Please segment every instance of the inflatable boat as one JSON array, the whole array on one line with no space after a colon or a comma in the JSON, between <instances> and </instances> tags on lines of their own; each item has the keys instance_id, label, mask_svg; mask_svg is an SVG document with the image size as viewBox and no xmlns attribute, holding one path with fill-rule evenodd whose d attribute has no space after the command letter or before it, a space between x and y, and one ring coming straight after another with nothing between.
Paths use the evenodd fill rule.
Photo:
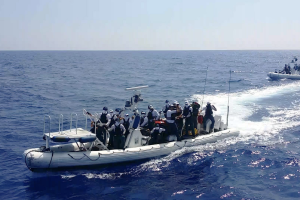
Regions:
<instances>
[{"instance_id":1,"label":"inflatable boat","mask_svg":"<svg viewBox=\"0 0 300 200\"><path fill-rule=\"evenodd\" d=\"M294 57L294 58L290 63L285 65L284 69L282 71L278 70L280 71L275 70L275 72L270 72L267 74L269 78L273 80L284 79L300 80L300 67L297 63L297 57ZM293 65L295 66L290 66Z\"/></svg>"},{"instance_id":2,"label":"inflatable boat","mask_svg":"<svg viewBox=\"0 0 300 200\"><path fill-rule=\"evenodd\" d=\"M274 80L283 79L289 79L296 80L300 80L300 75L298 74L285 74L273 72L269 72L268 75L268 77Z\"/></svg>"},{"instance_id":3,"label":"inflatable boat","mask_svg":"<svg viewBox=\"0 0 300 200\"><path fill-rule=\"evenodd\" d=\"M108 149L108 136L106 141L102 143L96 136L96 134L87 129L88 116L94 122L99 119L99 114L92 115L83 109L83 114L86 119L85 129L77 127L78 118L76 113L71 114L70 121L70 129L63 131L63 114L59 116L58 132L51 132L51 116L44 116L44 129L43 138L46 144L38 148L29 149L24 151L23 158L27 167L32 171L40 169L47 169L71 167L89 166L125 162L146 159L167 155L181 148L212 143L222 140L229 137L235 137L239 135L239 130L228 128L228 120L229 106L228 106L226 123L223 122L221 116L217 115L214 116L215 123L213 128L213 132L209 133L209 128L211 124L210 120L206 120L206 130L203 129L203 124L200 119L203 116L199 116L198 126L195 129L196 137L192 137L190 131L184 132L182 130L182 135L186 135L178 141L175 133L166 132L161 134L161 140L155 143L151 141L151 135L145 133L139 125L140 117L136 108L138 101L141 101L140 94L135 98L137 94L134 94L135 101L126 102L127 108L132 108L133 113L133 119L131 124L130 122L129 132L126 138L123 149ZM165 119L162 118L154 122L159 126L163 126L168 130L168 125ZM74 115L76 123L75 129L72 125ZM49 129L46 134L46 125ZM136 87L133 89L139 89L142 87ZM108 132L105 133L109 136ZM49 121L49 124L45 122ZM91 116L95 117L92 119Z\"/></svg>"},{"instance_id":4,"label":"inflatable boat","mask_svg":"<svg viewBox=\"0 0 300 200\"><path fill-rule=\"evenodd\" d=\"M39 148L34 148L24 151L23 156L26 165L31 171L35 171L37 169L47 169L67 167L84 166L100 165L114 163L133 161L167 155L181 148L217 142L219 140L240 135L239 131L234 129L228 129L225 125L223 130L219 127L214 126L215 132L207 134L200 134L194 138L189 138L179 141L172 141L164 143L149 145L148 144L150 137L142 135L140 128L131 128L130 132L126 140L124 149L116 149L110 150L97 139L95 134L81 128L74 128L69 130L50 133L44 133L44 138L46 141L46 145ZM50 141L55 144L54 145L50 145ZM63 144L56 144L54 143L61 143Z\"/></svg>"}]
</instances>

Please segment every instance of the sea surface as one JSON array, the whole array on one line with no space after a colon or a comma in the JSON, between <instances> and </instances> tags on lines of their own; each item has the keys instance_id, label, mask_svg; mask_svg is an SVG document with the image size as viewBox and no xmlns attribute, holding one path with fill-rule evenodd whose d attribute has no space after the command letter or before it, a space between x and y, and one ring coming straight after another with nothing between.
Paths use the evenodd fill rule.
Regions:
<instances>
[{"instance_id":1,"label":"sea surface","mask_svg":"<svg viewBox=\"0 0 300 200\"><path fill-rule=\"evenodd\" d=\"M300 199L300 81L284 80L272 81L267 78L267 72L281 69L296 56L300 57L300 51L0 51L0 199L164 199ZM87 168L34 172L28 170L22 157L24 150L45 145L43 138L44 115L51 115L51 131L58 131L58 120L61 113L64 117L64 130L70 128L70 113L78 113L78 127L85 127L85 118L82 113L83 108L92 113L101 112L104 106L113 109L124 106L133 93L124 89L141 85L150 85L142 93L144 100L139 106L139 111L146 111L149 103L159 110L164 106L166 100L178 100L182 106L185 100L197 100L201 105L209 101L219 110L215 114L220 114L225 121L229 94L229 126L241 130L238 137L225 139L216 143L184 148L167 156L129 163Z\"/></svg>"}]
</instances>

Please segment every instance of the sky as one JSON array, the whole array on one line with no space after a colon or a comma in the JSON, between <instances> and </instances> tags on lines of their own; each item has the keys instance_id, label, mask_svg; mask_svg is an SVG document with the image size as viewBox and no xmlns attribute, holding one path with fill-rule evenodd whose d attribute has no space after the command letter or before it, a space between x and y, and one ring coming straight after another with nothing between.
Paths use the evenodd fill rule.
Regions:
<instances>
[{"instance_id":1,"label":"sky","mask_svg":"<svg viewBox=\"0 0 300 200\"><path fill-rule=\"evenodd\" d=\"M300 0L295 0L161 0L0 0L0 50L300 50Z\"/></svg>"}]
</instances>

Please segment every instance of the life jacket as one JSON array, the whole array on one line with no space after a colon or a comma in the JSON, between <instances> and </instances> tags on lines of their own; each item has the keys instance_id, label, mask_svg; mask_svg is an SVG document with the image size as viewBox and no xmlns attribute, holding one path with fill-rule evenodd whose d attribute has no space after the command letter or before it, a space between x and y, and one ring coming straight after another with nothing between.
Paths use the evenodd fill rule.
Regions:
<instances>
[{"instance_id":1,"label":"life jacket","mask_svg":"<svg viewBox=\"0 0 300 200\"><path fill-rule=\"evenodd\" d=\"M120 126L120 124L117 126L115 126L115 135L121 135L122 133Z\"/></svg>"},{"instance_id":2,"label":"life jacket","mask_svg":"<svg viewBox=\"0 0 300 200\"><path fill-rule=\"evenodd\" d=\"M183 117L184 115L186 117L190 112L191 114L190 107L192 106L187 106L189 107L184 107L183 113Z\"/></svg>"},{"instance_id":3,"label":"life jacket","mask_svg":"<svg viewBox=\"0 0 300 200\"><path fill-rule=\"evenodd\" d=\"M164 106L166 107L165 108L163 112L166 113L167 113L167 112L169 109L170 105L168 104Z\"/></svg>"},{"instance_id":4,"label":"life jacket","mask_svg":"<svg viewBox=\"0 0 300 200\"><path fill-rule=\"evenodd\" d=\"M205 116L209 116L213 114L212 108L210 104L209 103L206 107Z\"/></svg>"},{"instance_id":5,"label":"life jacket","mask_svg":"<svg viewBox=\"0 0 300 200\"><path fill-rule=\"evenodd\" d=\"M154 111L149 111L147 116L149 121L153 119L153 113L152 112Z\"/></svg>"},{"instance_id":6,"label":"life jacket","mask_svg":"<svg viewBox=\"0 0 300 200\"><path fill-rule=\"evenodd\" d=\"M154 135L158 135L159 133L159 127L157 130L156 127L152 134Z\"/></svg>"},{"instance_id":7,"label":"life jacket","mask_svg":"<svg viewBox=\"0 0 300 200\"><path fill-rule=\"evenodd\" d=\"M175 120L175 118L177 115L177 113L173 113L172 112L171 117L168 117L167 115L167 120Z\"/></svg>"},{"instance_id":8,"label":"life jacket","mask_svg":"<svg viewBox=\"0 0 300 200\"><path fill-rule=\"evenodd\" d=\"M115 116L115 113L113 116L112 114L111 120L109 126L110 128L115 122L115 118L114 120Z\"/></svg>"},{"instance_id":9,"label":"life jacket","mask_svg":"<svg viewBox=\"0 0 300 200\"><path fill-rule=\"evenodd\" d=\"M107 114L102 113L100 119L101 122L103 123L107 123L108 122L107 118Z\"/></svg>"},{"instance_id":10,"label":"life jacket","mask_svg":"<svg viewBox=\"0 0 300 200\"><path fill-rule=\"evenodd\" d=\"M145 122L145 117L141 117L140 121L140 125L143 124L144 120ZM147 126L147 124L144 125Z\"/></svg>"},{"instance_id":11,"label":"life jacket","mask_svg":"<svg viewBox=\"0 0 300 200\"><path fill-rule=\"evenodd\" d=\"M193 115L194 116L198 116L199 108L200 110L200 105L195 103L194 103L192 108L193 108L192 116Z\"/></svg>"},{"instance_id":12,"label":"life jacket","mask_svg":"<svg viewBox=\"0 0 300 200\"><path fill-rule=\"evenodd\" d=\"M124 119L124 123L123 124L126 130L127 129L128 129L130 124L129 121L130 120L129 117L126 121L126 119Z\"/></svg>"}]
</instances>

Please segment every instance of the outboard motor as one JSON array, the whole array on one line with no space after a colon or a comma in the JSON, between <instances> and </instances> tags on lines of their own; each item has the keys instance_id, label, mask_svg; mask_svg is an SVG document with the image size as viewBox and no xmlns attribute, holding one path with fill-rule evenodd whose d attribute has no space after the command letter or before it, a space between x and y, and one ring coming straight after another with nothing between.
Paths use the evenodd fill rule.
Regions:
<instances>
[{"instance_id":1,"label":"outboard motor","mask_svg":"<svg viewBox=\"0 0 300 200\"><path fill-rule=\"evenodd\" d=\"M125 107L131 107L132 104L131 103L128 99L125 103Z\"/></svg>"}]
</instances>

